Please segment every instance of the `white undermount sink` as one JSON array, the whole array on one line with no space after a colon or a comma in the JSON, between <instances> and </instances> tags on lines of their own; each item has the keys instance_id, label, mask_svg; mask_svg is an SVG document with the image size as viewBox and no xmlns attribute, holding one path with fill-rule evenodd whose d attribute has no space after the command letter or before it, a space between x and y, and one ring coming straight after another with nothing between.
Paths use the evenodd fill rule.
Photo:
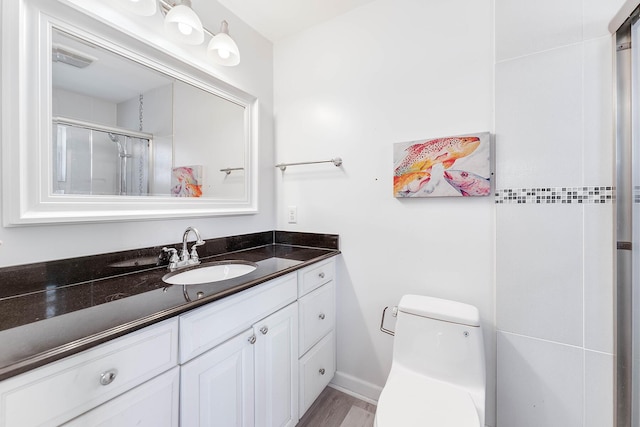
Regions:
<instances>
[{"instance_id":1,"label":"white undermount sink","mask_svg":"<svg viewBox=\"0 0 640 427\"><path fill-rule=\"evenodd\" d=\"M184 271L176 271L165 275L162 279L165 283L176 285L191 285L211 283L238 277L252 272L257 268L257 264L244 261L221 261L219 262L203 264L199 266L190 268Z\"/></svg>"}]
</instances>

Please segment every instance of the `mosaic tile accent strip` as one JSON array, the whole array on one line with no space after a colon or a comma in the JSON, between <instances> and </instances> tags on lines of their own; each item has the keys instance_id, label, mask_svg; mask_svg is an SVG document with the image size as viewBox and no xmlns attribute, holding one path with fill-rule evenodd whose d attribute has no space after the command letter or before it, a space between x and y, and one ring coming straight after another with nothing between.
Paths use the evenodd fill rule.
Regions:
<instances>
[{"instance_id":1,"label":"mosaic tile accent strip","mask_svg":"<svg viewBox=\"0 0 640 427\"><path fill-rule=\"evenodd\" d=\"M609 203L615 201L615 187L607 186L594 186L590 187L554 187L522 189L507 189L497 190L495 196L495 203L499 204L508 203L516 203L521 204L525 203L544 204L594 204Z\"/></svg>"}]
</instances>

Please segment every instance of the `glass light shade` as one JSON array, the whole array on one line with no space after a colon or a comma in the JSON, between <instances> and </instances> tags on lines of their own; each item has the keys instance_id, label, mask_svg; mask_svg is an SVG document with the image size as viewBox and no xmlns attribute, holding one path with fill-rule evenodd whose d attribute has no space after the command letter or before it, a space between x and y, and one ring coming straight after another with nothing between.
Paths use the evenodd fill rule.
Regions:
<instances>
[{"instance_id":1,"label":"glass light shade","mask_svg":"<svg viewBox=\"0 0 640 427\"><path fill-rule=\"evenodd\" d=\"M196 13L189 7L183 4L172 7L166 15L164 22L165 31L173 38L181 42L188 44L197 45L203 42L204 38L204 32L202 24Z\"/></svg>"},{"instance_id":2,"label":"glass light shade","mask_svg":"<svg viewBox=\"0 0 640 427\"><path fill-rule=\"evenodd\" d=\"M131 12L143 16L151 16L155 14L157 9L157 0L121 0L120 2L122 6Z\"/></svg>"},{"instance_id":3,"label":"glass light shade","mask_svg":"<svg viewBox=\"0 0 640 427\"><path fill-rule=\"evenodd\" d=\"M225 20L222 23L220 32L212 38L208 45L207 51L210 56L216 63L227 66L234 66L240 63L240 57L239 50L235 42L228 34L228 26Z\"/></svg>"}]
</instances>

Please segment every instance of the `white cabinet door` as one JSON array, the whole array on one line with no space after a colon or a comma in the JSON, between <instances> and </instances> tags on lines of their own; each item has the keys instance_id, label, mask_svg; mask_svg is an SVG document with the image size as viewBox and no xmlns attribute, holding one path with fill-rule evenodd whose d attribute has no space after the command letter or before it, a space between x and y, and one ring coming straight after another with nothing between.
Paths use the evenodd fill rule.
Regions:
<instances>
[{"instance_id":1,"label":"white cabinet door","mask_svg":"<svg viewBox=\"0 0 640 427\"><path fill-rule=\"evenodd\" d=\"M84 427L89 426L112 427L177 427L179 423L179 368L175 367L171 370L129 391L65 424L64 427Z\"/></svg>"},{"instance_id":2,"label":"white cabinet door","mask_svg":"<svg viewBox=\"0 0 640 427\"><path fill-rule=\"evenodd\" d=\"M182 427L210 426L231 427L254 427L254 347L251 342L255 339L251 328L185 364L181 369L180 419Z\"/></svg>"},{"instance_id":3,"label":"white cabinet door","mask_svg":"<svg viewBox=\"0 0 640 427\"><path fill-rule=\"evenodd\" d=\"M298 344L297 303L293 303L259 322L254 325L256 364L256 427L294 427L298 421L298 373L297 352Z\"/></svg>"},{"instance_id":4,"label":"white cabinet door","mask_svg":"<svg viewBox=\"0 0 640 427\"><path fill-rule=\"evenodd\" d=\"M250 329L212 349L182 366L181 371L180 418L182 427L207 427L211 426L230 427L292 427L297 424L298 416L297 303L293 303L257 323Z\"/></svg>"}]
</instances>

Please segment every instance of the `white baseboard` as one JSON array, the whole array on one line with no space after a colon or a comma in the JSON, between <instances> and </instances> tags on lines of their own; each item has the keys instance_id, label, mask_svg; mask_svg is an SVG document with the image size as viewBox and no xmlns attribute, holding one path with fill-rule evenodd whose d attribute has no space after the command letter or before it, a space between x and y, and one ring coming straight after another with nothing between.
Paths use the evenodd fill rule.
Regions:
<instances>
[{"instance_id":1,"label":"white baseboard","mask_svg":"<svg viewBox=\"0 0 640 427\"><path fill-rule=\"evenodd\" d=\"M329 385L331 387L369 403L376 405L382 389L382 387L376 385L362 380L353 376L337 371L334 376Z\"/></svg>"}]
</instances>

